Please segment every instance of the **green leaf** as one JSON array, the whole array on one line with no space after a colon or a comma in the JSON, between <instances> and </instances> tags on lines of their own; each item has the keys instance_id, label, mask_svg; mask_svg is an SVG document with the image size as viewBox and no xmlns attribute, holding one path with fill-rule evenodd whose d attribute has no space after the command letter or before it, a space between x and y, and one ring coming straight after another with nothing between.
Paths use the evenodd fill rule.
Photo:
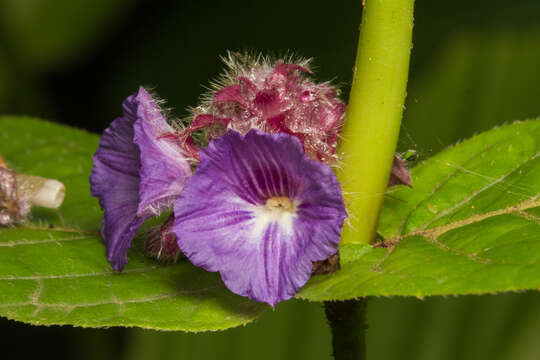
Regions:
<instances>
[{"instance_id":1,"label":"green leaf","mask_svg":"<svg viewBox=\"0 0 540 360\"><path fill-rule=\"evenodd\" d=\"M412 170L413 189L402 187L388 189L378 231L385 238L384 247L374 247L367 245L344 245L341 249L342 269L334 274L313 277L297 296L316 301L372 296L385 296L400 295L421 297L431 295L477 294L540 288L540 155L540 119L505 126L483 133L440 153Z\"/></svg>"},{"instance_id":2,"label":"green leaf","mask_svg":"<svg viewBox=\"0 0 540 360\"><path fill-rule=\"evenodd\" d=\"M19 172L58 179L66 185L67 193L64 204L56 211L38 208L33 209L30 222L18 227L0 229L0 316L33 324L68 324L87 327L114 326L135 326L154 329L196 331L225 329L247 323L262 313L268 307L231 293L222 283L218 275L195 267L186 261L173 266L163 266L144 256L136 244L128 253L129 263L121 274L113 274L105 256L105 248L99 234L102 214L96 199L90 196L88 178L92 163L91 158L98 144L98 136L74 129L35 119L19 117L1 117L0 122L0 153L11 168Z\"/></svg>"}]
</instances>

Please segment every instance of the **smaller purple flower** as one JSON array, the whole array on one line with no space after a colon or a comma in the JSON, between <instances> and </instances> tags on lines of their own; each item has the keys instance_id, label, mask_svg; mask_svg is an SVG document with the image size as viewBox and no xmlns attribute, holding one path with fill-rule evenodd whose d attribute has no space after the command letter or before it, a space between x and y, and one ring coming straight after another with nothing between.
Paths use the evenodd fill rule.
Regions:
<instances>
[{"instance_id":1,"label":"smaller purple flower","mask_svg":"<svg viewBox=\"0 0 540 360\"><path fill-rule=\"evenodd\" d=\"M339 183L328 165L309 159L303 150L301 142L294 136L287 134L267 134L253 129L244 136L230 129L224 136L210 142L209 146L200 152L201 161L196 173L187 180L183 191L174 204L175 221L172 231L177 235L179 248L194 264L213 272L219 272L226 286L233 292L274 306L277 302L291 298L308 280L312 272L313 262L325 260L337 252L343 220L347 217Z\"/></svg>"},{"instance_id":2,"label":"smaller purple flower","mask_svg":"<svg viewBox=\"0 0 540 360\"><path fill-rule=\"evenodd\" d=\"M145 219L158 214L169 207L181 192L187 177L191 175L191 169L180 148L170 136L175 131L165 120L156 102L142 86L136 94L132 95L123 102L123 116L115 119L105 131L99 142L99 146L93 158L94 164L90 177L91 194L99 198L101 207L105 212L103 219L102 236L106 243L108 260L116 271L121 271L127 262L126 252L137 231Z\"/></svg>"}]
</instances>

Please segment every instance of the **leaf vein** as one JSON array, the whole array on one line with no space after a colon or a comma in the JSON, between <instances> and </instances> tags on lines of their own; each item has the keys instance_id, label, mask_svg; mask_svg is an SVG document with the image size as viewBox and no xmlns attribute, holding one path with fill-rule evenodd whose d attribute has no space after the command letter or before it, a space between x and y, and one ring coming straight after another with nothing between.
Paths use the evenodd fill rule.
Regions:
<instances>
[{"instance_id":1,"label":"leaf vein","mask_svg":"<svg viewBox=\"0 0 540 360\"><path fill-rule=\"evenodd\" d=\"M404 218L399 227L398 234L404 235L405 228L412 214L423 204L430 199L446 184L457 174L462 170L458 166L454 166L455 170L449 173L445 179L438 183L428 195L416 204L414 205ZM479 156L488 151L502 142L509 139L504 139L502 140L490 145L487 147L476 153L474 153L461 164L461 166L468 164Z\"/></svg>"},{"instance_id":2,"label":"leaf vein","mask_svg":"<svg viewBox=\"0 0 540 360\"><path fill-rule=\"evenodd\" d=\"M220 288L217 284L216 286L190 290L181 290L169 293L164 293L133 299L118 300L114 295L110 300L105 301L87 302L74 304L62 303L42 303L36 302L34 298L29 301L13 303L0 304L0 308L27 306L35 306L39 308L66 308L71 312L73 309L85 307L91 307L105 305L110 305L112 304L121 306L128 304L146 303L173 298L182 295L192 295L200 294Z\"/></svg>"},{"instance_id":3,"label":"leaf vein","mask_svg":"<svg viewBox=\"0 0 540 360\"><path fill-rule=\"evenodd\" d=\"M120 276L123 274L138 273L142 273L147 272L158 269L158 267L140 267L142 268L128 269L123 271L122 274L117 274L111 270L111 271L100 272L92 273L70 274L60 275L44 275L22 276L8 276L0 277L0 281L25 280L37 280L44 279L42 280L55 279L64 279L84 277L105 276L113 275Z\"/></svg>"},{"instance_id":4,"label":"leaf vein","mask_svg":"<svg viewBox=\"0 0 540 360\"><path fill-rule=\"evenodd\" d=\"M536 153L533 157L529 158L525 161L504 175L498 178L492 182L472 193L461 201L448 208L440 213L422 227L422 229L425 229L438 220L454 211L456 209L467 203L476 197L480 194L496 185L521 168L526 164L531 161L540 156L540 153Z\"/></svg>"},{"instance_id":5,"label":"leaf vein","mask_svg":"<svg viewBox=\"0 0 540 360\"><path fill-rule=\"evenodd\" d=\"M69 238L57 239L52 238L48 239L33 240L11 241L0 243L0 247L13 247L23 245L36 245L50 243L56 243L61 246L61 242L68 242L72 241L90 239L92 236L87 235L85 236L78 236Z\"/></svg>"}]
</instances>

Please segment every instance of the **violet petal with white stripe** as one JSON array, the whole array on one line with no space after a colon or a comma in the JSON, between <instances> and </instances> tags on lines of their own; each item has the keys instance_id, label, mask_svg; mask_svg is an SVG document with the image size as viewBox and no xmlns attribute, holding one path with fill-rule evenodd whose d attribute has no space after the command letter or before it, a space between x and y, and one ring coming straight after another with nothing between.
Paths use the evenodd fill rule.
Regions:
<instances>
[{"instance_id":1,"label":"violet petal with white stripe","mask_svg":"<svg viewBox=\"0 0 540 360\"><path fill-rule=\"evenodd\" d=\"M179 194L190 171L184 158L179 151L175 151L174 144L162 136L172 130L159 113L159 109L148 93L141 87L138 93L130 96L123 103L123 116L114 120L101 137L98 148L93 158L94 165L90 176L91 194L99 198L101 208L105 210L101 233L107 247L107 258L115 270L121 271L127 262L126 253L137 231L145 219L158 213L171 203ZM163 181L170 182L165 186L161 186ZM178 157L173 161L173 154Z\"/></svg>"},{"instance_id":2,"label":"violet petal with white stripe","mask_svg":"<svg viewBox=\"0 0 540 360\"><path fill-rule=\"evenodd\" d=\"M181 192L186 179L191 173L191 169L179 146L176 142L174 129L167 123L155 101L147 91L141 87L137 96L138 105L137 112L137 120L134 125L134 143L138 145L140 150L141 168L139 173L141 178L139 191L140 201L138 207L137 216L146 217L159 214L165 209L171 206Z\"/></svg>"},{"instance_id":3,"label":"violet petal with white stripe","mask_svg":"<svg viewBox=\"0 0 540 360\"><path fill-rule=\"evenodd\" d=\"M233 292L271 305L294 296L310 277L313 262L324 260L336 253L346 212L339 183L329 167L306 156L298 139L288 134L269 134L252 130L244 136L234 131L229 131L223 136L211 142L208 147L201 151L201 161L196 173L186 183L182 193L174 205L175 223L172 230L178 237L179 247L192 263L209 271L218 271L227 287Z\"/></svg>"}]
</instances>

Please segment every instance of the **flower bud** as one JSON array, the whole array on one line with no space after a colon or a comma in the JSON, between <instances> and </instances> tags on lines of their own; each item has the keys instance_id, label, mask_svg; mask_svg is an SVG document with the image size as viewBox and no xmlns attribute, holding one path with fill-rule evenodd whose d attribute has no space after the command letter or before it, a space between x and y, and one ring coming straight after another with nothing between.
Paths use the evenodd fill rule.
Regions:
<instances>
[{"instance_id":1,"label":"flower bud","mask_svg":"<svg viewBox=\"0 0 540 360\"><path fill-rule=\"evenodd\" d=\"M146 253L150 256L166 263L171 262L176 262L182 254L177 243L177 237L171 230L174 223L174 214L171 214L165 223L160 226L152 228L147 235L145 245Z\"/></svg>"},{"instance_id":2,"label":"flower bud","mask_svg":"<svg viewBox=\"0 0 540 360\"><path fill-rule=\"evenodd\" d=\"M18 192L28 199L28 201L34 205L54 209L59 208L63 202L66 193L65 186L60 181L53 179L47 179L42 177L23 174L16 174L16 176L18 187Z\"/></svg>"},{"instance_id":3,"label":"flower bud","mask_svg":"<svg viewBox=\"0 0 540 360\"><path fill-rule=\"evenodd\" d=\"M59 208L64 200L65 192L65 188L63 184L57 180L22 174L18 174L8 168L0 156L0 226L7 226L15 223L24 221L29 213L31 205L39 206L54 209Z\"/></svg>"}]
</instances>

